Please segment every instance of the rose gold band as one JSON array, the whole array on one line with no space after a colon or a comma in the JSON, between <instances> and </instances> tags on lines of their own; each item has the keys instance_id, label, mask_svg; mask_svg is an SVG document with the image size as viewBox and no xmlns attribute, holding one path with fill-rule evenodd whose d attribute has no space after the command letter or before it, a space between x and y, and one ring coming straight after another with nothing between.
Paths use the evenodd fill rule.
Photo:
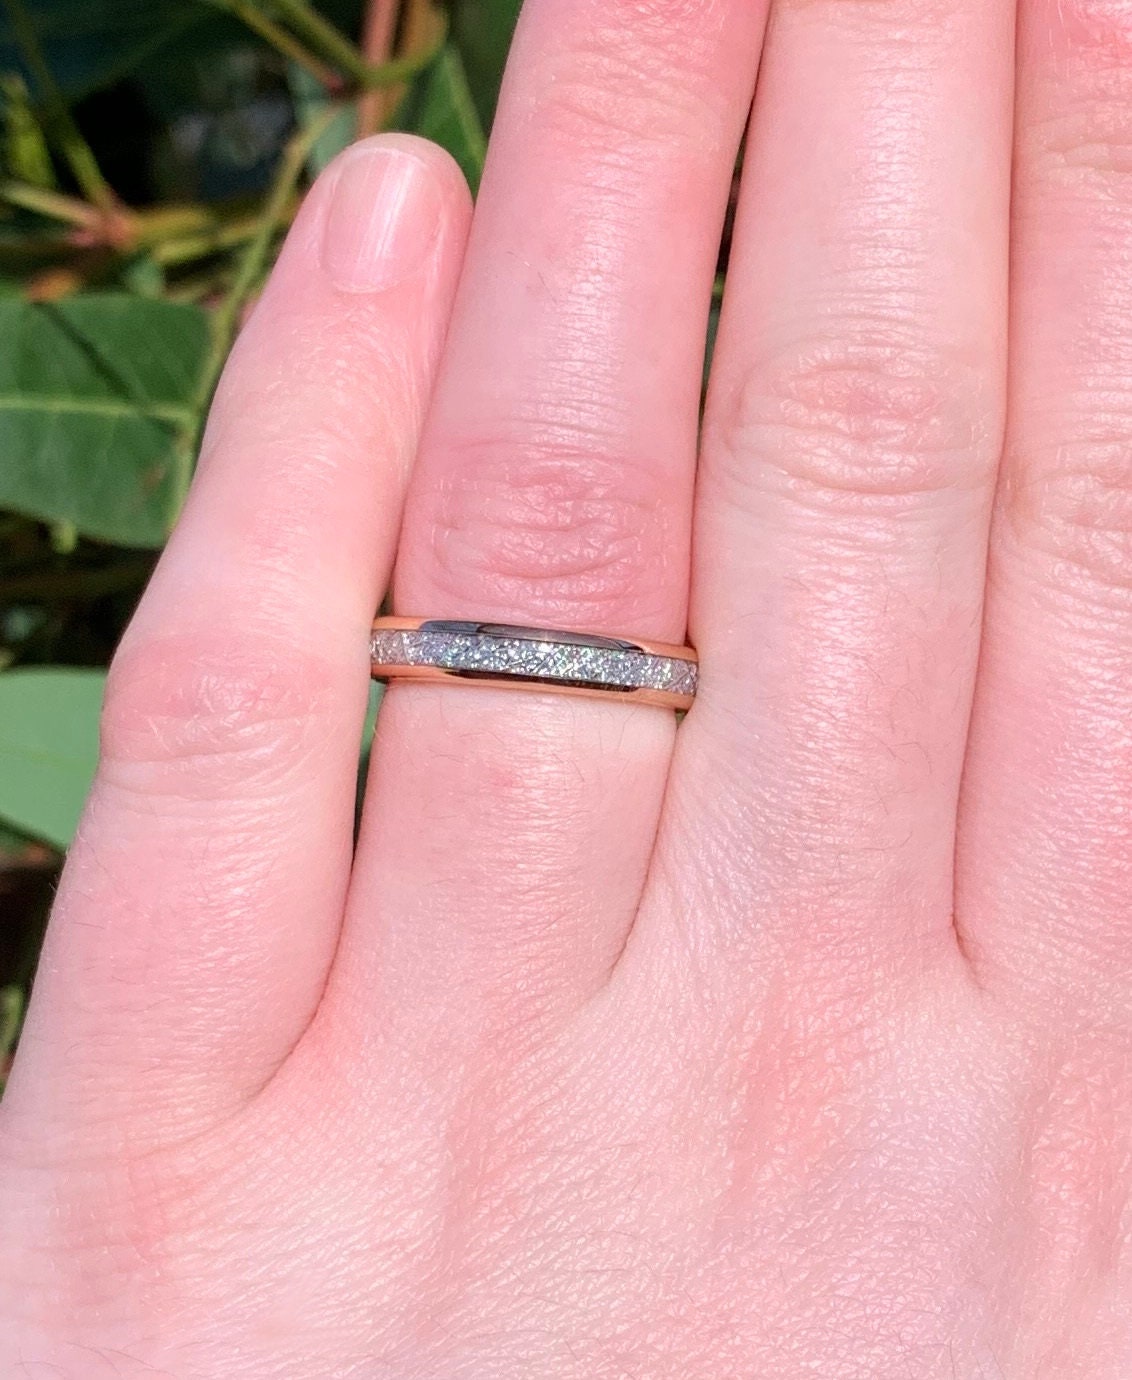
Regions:
<instances>
[{"instance_id":1,"label":"rose gold band","mask_svg":"<svg viewBox=\"0 0 1132 1380\"><path fill-rule=\"evenodd\" d=\"M694 699L698 676L697 654L690 647L625 638L484 622L387 617L375 620L371 641L371 666L374 677L383 680L440 681L464 685L487 684L655 705L677 710L688 710Z\"/></svg>"}]
</instances>

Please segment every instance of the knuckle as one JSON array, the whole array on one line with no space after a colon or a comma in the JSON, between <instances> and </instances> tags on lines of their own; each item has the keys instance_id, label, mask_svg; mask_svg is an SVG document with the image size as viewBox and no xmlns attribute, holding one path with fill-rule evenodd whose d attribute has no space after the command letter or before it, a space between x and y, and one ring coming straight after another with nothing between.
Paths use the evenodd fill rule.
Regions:
<instances>
[{"instance_id":1,"label":"knuckle","mask_svg":"<svg viewBox=\"0 0 1132 1380\"><path fill-rule=\"evenodd\" d=\"M668 33L673 25L684 23L700 26L713 15L718 14L721 8L719 0L604 0L603 13L608 17L619 16L622 23L643 27L655 27L662 35Z\"/></svg>"},{"instance_id":2,"label":"knuckle","mask_svg":"<svg viewBox=\"0 0 1132 1380\"><path fill-rule=\"evenodd\" d=\"M434 511L418 530L429 530L431 579L444 596L510 611L574 622L593 613L599 620L648 617L658 614L656 557L671 548L666 505L659 500L646 468L564 442L542 442L523 450L489 441L466 443L446 463L448 478L436 494Z\"/></svg>"},{"instance_id":3,"label":"knuckle","mask_svg":"<svg viewBox=\"0 0 1132 1380\"><path fill-rule=\"evenodd\" d=\"M718 104L721 114L723 97L711 75L718 62L721 21L719 4L711 0L620 0L606 6L595 24L566 47L549 51L536 78L546 96L541 113L552 130L558 129L574 149L579 138L602 149L606 136L611 134L619 141L666 145L676 136L684 142Z\"/></svg>"},{"instance_id":4,"label":"knuckle","mask_svg":"<svg viewBox=\"0 0 1132 1380\"><path fill-rule=\"evenodd\" d=\"M836 349L824 346L793 352L790 356L755 365L711 408L704 440L717 471L740 489L768 485L853 499L914 499L973 486L985 477L996 451L990 423L978 401L986 386L977 371L957 354L894 340L880 340Z\"/></svg>"},{"instance_id":5,"label":"knuckle","mask_svg":"<svg viewBox=\"0 0 1132 1380\"><path fill-rule=\"evenodd\" d=\"M1132 80L1129 80L1124 99L1094 103L1091 109L1058 116L1047 123L1042 135L1043 155L1052 183L1085 188L1092 177L1109 178L1132 172L1132 114L1126 102L1132 100Z\"/></svg>"},{"instance_id":6,"label":"knuckle","mask_svg":"<svg viewBox=\"0 0 1132 1380\"><path fill-rule=\"evenodd\" d=\"M572 151L576 159L580 148L590 158L599 155L625 175L632 173L632 156L642 147L656 148L675 130L687 129L689 116L702 117L703 107L675 91L663 102L637 86L637 76L626 79L619 71L619 60L606 55L586 62L576 59L572 70L556 79L543 116L554 147Z\"/></svg>"},{"instance_id":7,"label":"knuckle","mask_svg":"<svg viewBox=\"0 0 1132 1380\"><path fill-rule=\"evenodd\" d=\"M1060 585L1066 586L1062 577L1077 572L1093 592L1106 591L1125 602L1132 593L1132 425L1108 441L1098 437L1058 447L1052 462L1034 462L1032 457L1014 457L1003 482L1001 505L1013 531L1026 546L1036 547L1050 557Z\"/></svg>"},{"instance_id":8,"label":"knuckle","mask_svg":"<svg viewBox=\"0 0 1132 1380\"><path fill-rule=\"evenodd\" d=\"M1132 78L1131 71L1121 94L1102 96L1088 103L1088 109L1077 109L1050 117L1039 134L1039 168L1054 186L1061 186L1086 192L1091 181L1105 179L1105 186L1114 178L1132 172Z\"/></svg>"},{"instance_id":9,"label":"knuckle","mask_svg":"<svg viewBox=\"0 0 1132 1380\"><path fill-rule=\"evenodd\" d=\"M140 793L193 794L198 784L209 791L224 782L245 791L279 780L315 753L326 732L326 715L332 704L334 676L328 665L276 639L217 637L208 642L183 634L124 643L111 666L101 727L101 759L104 778Z\"/></svg>"},{"instance_id":10,"label":"knuckle","mask_svg":"<svg viewBox=\"0 0 1132 1380\"><path fill-rule=\"evenodd\" d=\"M588 51L599 52L618 50L631 57L637 70L653 56L658 60L672 61L678 70L681 57L702 58L708 67L720 36L730 28L733 17L731 0L602 0L594 9L594 20L589 27L594 36Z\"/></svg>"}]
</instances>

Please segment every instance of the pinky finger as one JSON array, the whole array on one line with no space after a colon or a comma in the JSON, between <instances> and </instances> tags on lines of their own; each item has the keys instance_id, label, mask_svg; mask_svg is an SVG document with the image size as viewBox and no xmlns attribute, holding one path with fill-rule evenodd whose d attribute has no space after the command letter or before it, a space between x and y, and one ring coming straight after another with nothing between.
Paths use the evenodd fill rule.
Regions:
<instances>
[{"instance_id":1,"label":"pinky finger","mask_svg":"<svg viewBox=\"0 0 1132 1380\"><path fill-rule=\"evenodd\" d=\"M296 220L273 277L234 351L213 407L200 466L186 509L110 672L100 769L61 887L4 1113L44 1125L95 1109L108 1133L126 1117L135 1144L143 1125L194 1128L262 1086L311 1019L336 942L350 866L357 749L368 686L367 629L392 564L403 490L446 323L469 218L468 191L447 155L421 140L385 135L352 148L320 179Z\"/></svg>"}]
</instances>

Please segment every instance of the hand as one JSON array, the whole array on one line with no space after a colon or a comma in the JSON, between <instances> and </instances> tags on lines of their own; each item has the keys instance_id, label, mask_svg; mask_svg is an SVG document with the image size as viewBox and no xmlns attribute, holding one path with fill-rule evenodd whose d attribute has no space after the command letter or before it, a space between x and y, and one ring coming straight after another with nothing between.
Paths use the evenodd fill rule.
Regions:
<instances>
[{"instance_id":1,"label":"hand","mask_svg":"<svg viewBox=\"0 0 1132 1380\"><path fill-rule=\"evenodd\" d=\"M1132 180L1132 8L1120 0L1022 0L1014 213L1009 219L1014 48L1012 0L777 0L768 32L754 0L531 0L520 29L466 260L467 197L443 154L396 135L348 151L313 191L224 377L188 508L113 667L100 773L63 881L1 1129L0 1373L7 1377L342 1380L1125 1380L1132 1371L1132 474ZM366 632L393 561L405 495L394 587L398 612L563 626L679 642L689 621L703 682L692 714L479 687L395 686L380 716L361 836L352 859L353 776L367 687ZM701 352L724 208L761 51L762 63L693 503Z\"/></svg>"}]
</instances>

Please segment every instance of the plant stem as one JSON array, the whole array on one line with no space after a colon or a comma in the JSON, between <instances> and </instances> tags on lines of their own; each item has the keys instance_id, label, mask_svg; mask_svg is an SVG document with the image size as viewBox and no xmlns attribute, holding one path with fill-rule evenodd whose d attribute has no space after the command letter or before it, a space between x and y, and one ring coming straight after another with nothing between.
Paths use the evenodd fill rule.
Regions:
<instances>
[{"instance_id":1,"label":"plant stem","mask_svg":"<svg viewBox=\"0 0 1132 1380\"><path fill-rule=\"evenodd\" d=\"M435 47L423 53L374 65L368 62L362 52L305 0L246 0L260 10L265 4L301 39L324 59L349 77L361 90L376 90L398 85L416 75L434 57Z\"/></svg>"},{"instance_id":2,"label":"plant stem","mask_svg":"<svg viewBox=\"0 0 1132 1380\"><path fill-rule=\"evenodd\" d=\"M369 0L362 28L362 52L368 64L375 66L387 62L391 56L399 8L399 0ZM370 90L362 94L357 103L357 133L359 138L371 135L384 127L392 107L391 93Z\"/></svg>"},{"instance_id":3,"label":"plant stem","mask_svg":"<svg viewBox=\"0 0 1132 1380\"><path fill-rule=\"evenodd\" d=\"M53 126L59 148L86 199L105 214L111 215L119 211L119 199L103 175L93 152L75 122L62 92L48 66L32 21L23 0L3 0L12 30L27 66L40 88L45 109Z\"/></svg>"},{"instance_id":4,"label":"plant stem","mask_svg":"<svg viewBox=\"0 0 1132 1380\"><path fill-rule=\"evenodd\" d=\"M406 55L434 50L438 41L443 41L446 27L445 21L434 0L404 0L404 32L402 38L402 52Z\"/></svg>"},{"instance_id":5,"label":"plant stem","mask_svg":"<svg viewBox=\"0 0 1132 1380\"><path fill-rule=\"evenodd\" d=\"M374 67L367 67L361 83L365 90L382 90L401 85L409 81L427 67L434 60L443 44L446 34L446 25L441 17L436 41L419 52L392 60Z\"/></svg>"},{"instance_id":6,"label":"plant stem","mask_svg":"<svg viewBox=\"0 0 1132 1380\"><path fill-rule=\"evenodd\" d=\"M208 229L178 237L170 237L156 243L151 252L153 259L163 267L170 268L205 258L244 243L255 237L259 229L259 217L247 217L224 224L218 224ZM289 222L294 206L288 206L282 222Z\"/></svg>"},{"instance_id":7,"label":"plant stem","mask_svg":"<svg viewBox=\"0 0 1132 1380\"><path fill-rule=\"evenodd\" d=\"M14 206L33 211L50 218L88 230L96 228L100 218L100 212L88 203L67 195L29 184L11 181L0 182L0 200Z\"/></svg>"},{"instance_id":8,"label":"plant stem","mask_svg":"<svg viewBox=\"0 0 1132 1380\"><path fill-rule=\"evenodd\" d=\"M238 202L215 204L176 203L164 204L134 212L136 227L135 243L141 247L156 245L168 240L193 235L210 233L236 221L242 222L256 217L261 203L257 200L242 199Z\"/></svg>"},{"instance_id":9,"label":"plant stem","mask_svg":"<svg viewBox=\"0 0 1132 1380\"><path fill-rule=\"evenodd\" d=\"M232 10L251 28L282 54L306 70L324 87L331 89L341 85L340 79L335 71L306 50L294 37L243 0L233 0Z\"/></svg>"},{"instance_id":10,"label":"plant stem","mask_svg":"<svg viewBox=\"0 0 1132 1380\"><path fill-rule=\"evenodd\" d=\"M209 0L216 6L229 12L262 38L270 46L308 72L326 89L333 90L341 86L341 78L336 70L311 53L292 35L271 19L250 0Z\"/></svg>"},{"instance_id":11,"label":"plant stem","mask_svg":"<svg viewBox=\"0 0 1132 1380\"><path fill-rule=\"evenodd\" d=\"M290 29L318 51L337 68L350 76L361 85L366 85L368 66L359 50L336 27L323 17L305 0L270 0L270 5L283 19Z\"/></svg>"}]
</instances>

